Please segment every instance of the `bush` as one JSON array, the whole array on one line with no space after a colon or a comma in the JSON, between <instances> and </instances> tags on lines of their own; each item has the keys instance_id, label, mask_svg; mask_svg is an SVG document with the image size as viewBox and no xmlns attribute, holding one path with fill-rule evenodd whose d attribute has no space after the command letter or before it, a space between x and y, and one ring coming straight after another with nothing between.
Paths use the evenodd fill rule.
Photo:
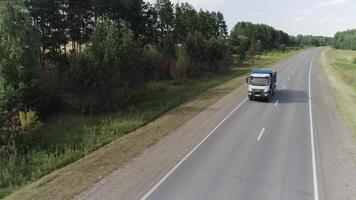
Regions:
<instances>
[{"instance_id":1,"label":"bush","mask_svg":"<svg viewBox=\"0 0 356 200\"><path fill-rule=\"evenodd\" d=\"M171 67L170 71L170 75L176 80L180 81L186 79L188 76L188 69L189 69L191 64L186 52L186 48L185 47L181 47L178 51L177 61L173 67Z\"/></svg>"},{"instance_id":2,"label":"bush","mask_svg":"<svg viewBox=\"0 0 356 200\"><path fill-rule=\"evenodd\" d=\"M281 52L285 52L287 50L286 45L282 44L278 46L278 50L283 51Z\"/></svg>"},{"instance_id":3,"label":"bush","mask_svg":"<svg viewBox=\"0 0 356 200\"><path fill-rule=\"evenodd\" d=\"M159 78L159 67L158 69L159 61L159 53L156 47L151 45L146 45L143 52L143 59L144 67L143 78L144 82L149 82L147 81L155 80Z\"/></svg>"},{"instance_id":4,"label":"bush","mask_svg":"<svg viewBox=\"0 0 356 200\"><path fill-rule=\"evenodd\" d=\"M32 131L40 127L41 126L41 122L39 120L39 116L38 118L37 112L33 111L29 110L31 111L23 112L25 111L20 111L18 115L19 121L20 126L22 134L23 133L27 133L30 131Z\"/></svg>"},{"instance_id":5,"label":"bush","mask_svg":"<svg viewBox=\"0 0 356 200\"><path fill-rule=\"evenodd\" d=\"M209 68L206 70L211 71L216 71L231 64L231 56L232 56L230 52L229 47L226 43L224 39L217 38L211 37L207 43L206 51L207 55L206 56L208 60L209 64Z\"/></svg>"}]
</instances>

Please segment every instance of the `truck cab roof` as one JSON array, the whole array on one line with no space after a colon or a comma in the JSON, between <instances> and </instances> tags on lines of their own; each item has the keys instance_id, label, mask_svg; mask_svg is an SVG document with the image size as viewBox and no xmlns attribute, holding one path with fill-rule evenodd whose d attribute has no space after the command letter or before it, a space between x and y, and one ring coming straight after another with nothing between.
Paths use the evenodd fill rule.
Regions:
<instances>
[{"instance_id":1,"label":"truck cab roof","mask_svg":"<svg viewBox=\"0 0 356 200\"><path fill-rule=\"evenodd\" d=\"M253 73L249 76L256 78L267 78L271 76L272 75L265 73L267 74L259 73Z\"/></svg>"},{"instance_id":2,"label":"truck cab roof","mask_svg":"<svg viewBox=\"0 0 356 200\"><path fill-rule=\"evenodd\" d=\"M275 71L270 69L253 69L251 73L252 74L271 74L275 73Z\"/></svg>"}]
</instances>

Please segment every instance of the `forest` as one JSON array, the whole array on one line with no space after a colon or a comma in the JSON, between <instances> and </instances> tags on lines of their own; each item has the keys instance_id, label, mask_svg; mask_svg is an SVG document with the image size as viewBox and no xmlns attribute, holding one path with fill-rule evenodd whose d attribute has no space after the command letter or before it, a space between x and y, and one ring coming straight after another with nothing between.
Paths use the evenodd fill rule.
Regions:
<instances>
[{"instance_id":1,"label":"forest","mask_svg":"<svg viewBox=\"0 0 356 200\"><path fill-rule=\"evenodd\" d=\"M162 106L162 101L153 101L152 105L145 101L145 97L152 95L147 88L149 84L162 80L159 84L171 84L185 89L184 82L217 76L235 65L240 65L258 56L271 51L286 51L306 46L322 46L330 44L331 38L310 36L291 36L284 32L267 25L247 22L239 22L232 28L230 34L223 13L196 9L188 3L173 4L170 0L157 0L153 4L140 0L76 0L2 0L0 6L0 198L25 183L30 182L78 159L108 143L117 137L113 131L107 130L112 135L97 143L90 140L101 140L101 135L94 132L95 138L86 138L75 128L68 137L43 135L28 136L50 121L64 115L86 116L110 116L114 113L130 113L124 118L130 118L132 114L146 109L153 113L142 116L149 121L188 98L177 96L176 101L167 102ZM122 132L126 133L138 127L126 123ZM68 127L61 126L54 131L67 131ZM189 92L190 97L199 92L194 90ZM166 91L166 95L174 95L173 91Z\"/></svg>"},{"instance_id":2,"label":"forest","mask_svg":"<svg viewBox=\"0 0 356 200\"><path fill-rule=\"evenodd\" d=\"M341 32L336 33L333 40L332 45L334 48L339 49L356 50L356 29L352 29L354 30L349 30Z\"/></svg>"}]
</instances>

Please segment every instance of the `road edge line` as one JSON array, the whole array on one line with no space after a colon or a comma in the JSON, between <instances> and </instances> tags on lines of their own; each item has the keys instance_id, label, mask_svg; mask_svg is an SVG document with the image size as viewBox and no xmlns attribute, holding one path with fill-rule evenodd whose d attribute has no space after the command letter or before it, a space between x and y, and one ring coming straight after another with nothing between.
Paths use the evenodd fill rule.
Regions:
<instances>
[{"instance_id":1,"label":"road edge line","mask_svg":"<svg viewBox=\"0 0 356 200\"><path fill-rule=\"evenodd\" d=\"M314 55L312 59L310 64L309 75L309 81L308 85L309 89L309 109L310 127L311 145L312 160L313 172L313 177L314 195L314 200L319 200L318 185L316 167L316 155L315 151L314 134L313 118L312 111L312 106L311 87L311 79L312 69L314 61L316 55Z\"/></svg>"},{"instance_id":2,"label":"road edge line","mask_svg":"<svg viewBox=\"0 0 356 200\"><path fill-rule=\"evenodd\" d=\"M223 124L226 120L242 106L248 99L249 98L245 98L243 102L241 103L224 118L210 133L206 136L182 159L162 178L141 198L141 200L145 200L162 184L180 165L184 163L184 161L188 159L206 140Z\"/></svg>"}]
</instances>

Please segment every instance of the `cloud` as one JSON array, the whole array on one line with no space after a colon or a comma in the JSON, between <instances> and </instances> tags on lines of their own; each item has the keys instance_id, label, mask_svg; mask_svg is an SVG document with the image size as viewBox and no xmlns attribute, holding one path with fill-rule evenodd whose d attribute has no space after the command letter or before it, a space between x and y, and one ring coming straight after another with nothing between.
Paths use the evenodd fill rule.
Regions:
<instances>
[{"instance_id":1,"label":"cloud","mask_svg":"<svg viewBox=\"0 0 356 200\"><path fill-rule=\"evenodd\" d=\"M323 1L318 3L317 6L320 7L329 7L343 5L349 3L349 0L325 0Z\"/></svg>"},{"instance_id":2,"label":"cloud","mask_svg":"<svg viewBox=\"0 0 356 200\"><path fill-rule=\"evenodd\" d=\"M344 21L340 18L324 18L320 20L319 19L318 24L324 25L327 24L338 24L343 22Z\"/></svg>"},{"instance_id":3,"label":"cloud","mask_svg":"<svg viewBox=\"0 0 356 200\"><path fill-rule=\"evenodd\" d=\"M305 18L301 17L298 17L294 19L296 20L294 21L299 22L301 21Z\"/></svg>"},{"instance_id":4,"label":"cloud","mask_svg":"<svg viewBox=\"0 0 356 200\"><path fill-rule=\"evenodd\" d=\"M255 12L251 12L250 15L251 16L258 17L263 16L266 14L262 12L253 11Z\"/></svg>"},{"instance_id":5,"label":"cloud","mask_svg":"<svg viewBox=\"0 0 356 200\"><path fill-rule=\"evenodd\" d=\"M308 9L305 9L300 12L302 14L312 14L312 10Z\"/></svg>"}]
</instances>

